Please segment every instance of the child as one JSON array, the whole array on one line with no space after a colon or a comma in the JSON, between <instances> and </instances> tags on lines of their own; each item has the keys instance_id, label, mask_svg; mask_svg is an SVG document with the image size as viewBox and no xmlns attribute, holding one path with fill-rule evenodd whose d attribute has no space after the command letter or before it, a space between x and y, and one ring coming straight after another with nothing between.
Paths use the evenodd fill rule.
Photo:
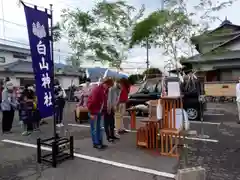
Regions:
<instances>
[{"instance_id":1,"label":"child","mask_svg":"<svg viewBox=\"0 0 240 180\"><path fill-rule=\"evenodd\" d=\"M33 100L33 130L36 131L40 131L39 126L41 119L39 111L37 107L37 97L35 96Z\"/></svg>"},{"instance_id":2,"label":"child","mask_svg":"<svg viewBox=\"0 0 240 180\"><path fill-rule=\"evenodd\" d=\"M23 96L21 103L20 101L21 115L21 119L23 122L24 126L24 130L22 134L23 136L27 136L30 135L33 130L32 118L33 110L33 102L26 97L28 96Z\"/></svg>"}]
</instances>

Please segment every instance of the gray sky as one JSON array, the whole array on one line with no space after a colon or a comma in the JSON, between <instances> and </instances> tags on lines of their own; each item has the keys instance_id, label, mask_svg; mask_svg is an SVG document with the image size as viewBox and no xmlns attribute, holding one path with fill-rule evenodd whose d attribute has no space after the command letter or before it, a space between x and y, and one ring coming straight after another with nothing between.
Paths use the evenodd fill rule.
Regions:
<instances>
[{"instance_id":1,"label":"gray sky","mask_svg":"<svg viewBox=\"0 0 240 180\"><path fill-rule=\"evenodd\" d=\"M26 24L25 19L23 8L18 6L18 0L0 0L3 5L3 9L0 3L1 8L0 11L0 18L12 22L19 24L20 26L11 23L5 22L5 28L3 28L3 20L0 21L0 38L4 37L11 40L20 42L24 44L28 44L27 33L27 29L23 26ZM84 10L90 9L97 0L24 0L27 2L41 6L48 7L50 3L53 4L54 12L54 22L60 20L61 9L66 8L66 7L70 8L78 7ZM227 8L216 14L220 19L224 20L226 15L232 23L240 25L240 19L237 15L239 11L240 4L240 0L232 6ZM132 5L139 7L144 3L146 7L146 15L155 10L161 7L161 0L128 0L127 2ZM129 52L128 61L131 62L146 62L146 53L145 49L139 48L135 48ZM67 40L63 40L55 45L55 49L60 49L60 53L55 51L55 59L56 61L65 59L68 55L68 52L71 52L67 45ZM150 61L152 66L163 67L163 61L167 59L161 55L161 51L158 49L150 49ZM135 68L143 68L147 66L143 63L126 63L122 66L126 68L126 72L128 68L132 68L131 71L134 71ZM219 22L215 22L217 23L211 25L213 29L221 23ZM23 46L25 45L17 44ZM102 64L97 64L98 66ZM193 0L190 1L193 2Z\"/></svg>"}]
</instances>

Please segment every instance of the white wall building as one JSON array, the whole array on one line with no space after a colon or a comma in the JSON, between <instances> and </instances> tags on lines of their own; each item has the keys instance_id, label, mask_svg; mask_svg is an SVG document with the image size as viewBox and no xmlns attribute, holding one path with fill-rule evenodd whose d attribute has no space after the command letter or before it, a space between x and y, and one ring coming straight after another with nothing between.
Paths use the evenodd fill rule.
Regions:
<instances>
[{"instance_id":1,"label":"white wall building","mask_svg":"<svg viewBox=\"0 0 240 180\"><path fill-rule=\"evenodd\" d=\"M29 49L16 47L2 44L0 44L0 80L2 80L6 77L10 77L13 82L15 86L22 86L26 84L32 84L34 83L34 79L31 58ZM58 68L56 64L55 67L55 75L63 87L63 88L67 89L69 86L74 85L78 86L79 84L79 77L83 76L85 72L79 72L79 70L74 68L70 66L65 66L62 68Z\"/></svg>"}]
</instances>

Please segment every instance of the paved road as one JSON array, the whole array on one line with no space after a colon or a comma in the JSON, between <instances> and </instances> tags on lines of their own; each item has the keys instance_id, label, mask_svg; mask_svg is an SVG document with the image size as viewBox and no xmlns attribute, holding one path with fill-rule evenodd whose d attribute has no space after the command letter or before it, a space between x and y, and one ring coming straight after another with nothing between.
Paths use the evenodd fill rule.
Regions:
<instances>
[{"instance_id":1,"label":"paved road","mask_svg":"<svg viewBox=\"0 0 240 180\"><path fill-rule=\"evenodd\" d=\"M205 134L211 139L220 141L218 143L187 140L189 148L184 154L179 162L175 159L162 157L152 152L135 148L135 133L129 133L121 137L121 141L114 144L109 144L108 150L99 152L91 147L89 128L85 127L74 127L68 126L70 133L74 136L75 152L77 153L134 166L142 167L155 170L159 172L163 172L173 174L177 172L177 168L197 166L201 165L207 169L207 180L236 180L240 179L240 162L238 158L240 143L240 125L236 125L236 120L235 105L231 104L229 105L209 104L208 106L213 114L225 114L223 115L215 115L205 116L205 121L219 123L219 125L199 124L191 124L191 129L195 130L200 134L203 128ZM171 180L164 177L131 170L121 167L117 167L98 162L91 161L78 158L64 162L58 168L54 169L50 167L36 165L36 149L2 142L3 139L6 139L35 144L37 137L46 138L52 135L52 130L51 119L48 120L49 124L41 127L42 133L35 133L27 137L20 136L21 130L16 117L13 129L14 133L10 135L6 135L0 136L0 180L33 180L37 179L42 180L77 180L81 179L88 180L101 180L105 179L118 180L122 179L141 180ZM74 104L66 105L65 114L65 119L67 123L74 123L73 118L73 110ZM184 163L184 157L187 157L187 163ZM128 120L124 123L127 125Z\"/></svg>"}]
</instances>

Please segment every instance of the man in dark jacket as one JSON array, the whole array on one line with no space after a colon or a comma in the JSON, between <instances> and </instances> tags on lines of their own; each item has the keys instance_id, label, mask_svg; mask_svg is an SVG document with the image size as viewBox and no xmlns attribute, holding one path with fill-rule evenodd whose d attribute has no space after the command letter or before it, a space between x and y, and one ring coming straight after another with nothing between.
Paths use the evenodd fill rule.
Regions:
<instances>
[{"instance_id":1,"label":"man in dark jacket","mask_svg":"<svg viewBox=\"0 0 240 180\"><path fill-rule=\"evenodd\" d=\"M107 94L109 87L111 87L113 85L113 81L110 79L105 79L100 85L94 88L89 96L87 104L87 107L89 111L90 122L91 128L91 133L93 145L93 147L98 149L102 149L106 147L106 145L103 145L102 140L101 121L103 113L102 112L105 106L106 108L107 106Z\"/></svg>"}]
</instances>

